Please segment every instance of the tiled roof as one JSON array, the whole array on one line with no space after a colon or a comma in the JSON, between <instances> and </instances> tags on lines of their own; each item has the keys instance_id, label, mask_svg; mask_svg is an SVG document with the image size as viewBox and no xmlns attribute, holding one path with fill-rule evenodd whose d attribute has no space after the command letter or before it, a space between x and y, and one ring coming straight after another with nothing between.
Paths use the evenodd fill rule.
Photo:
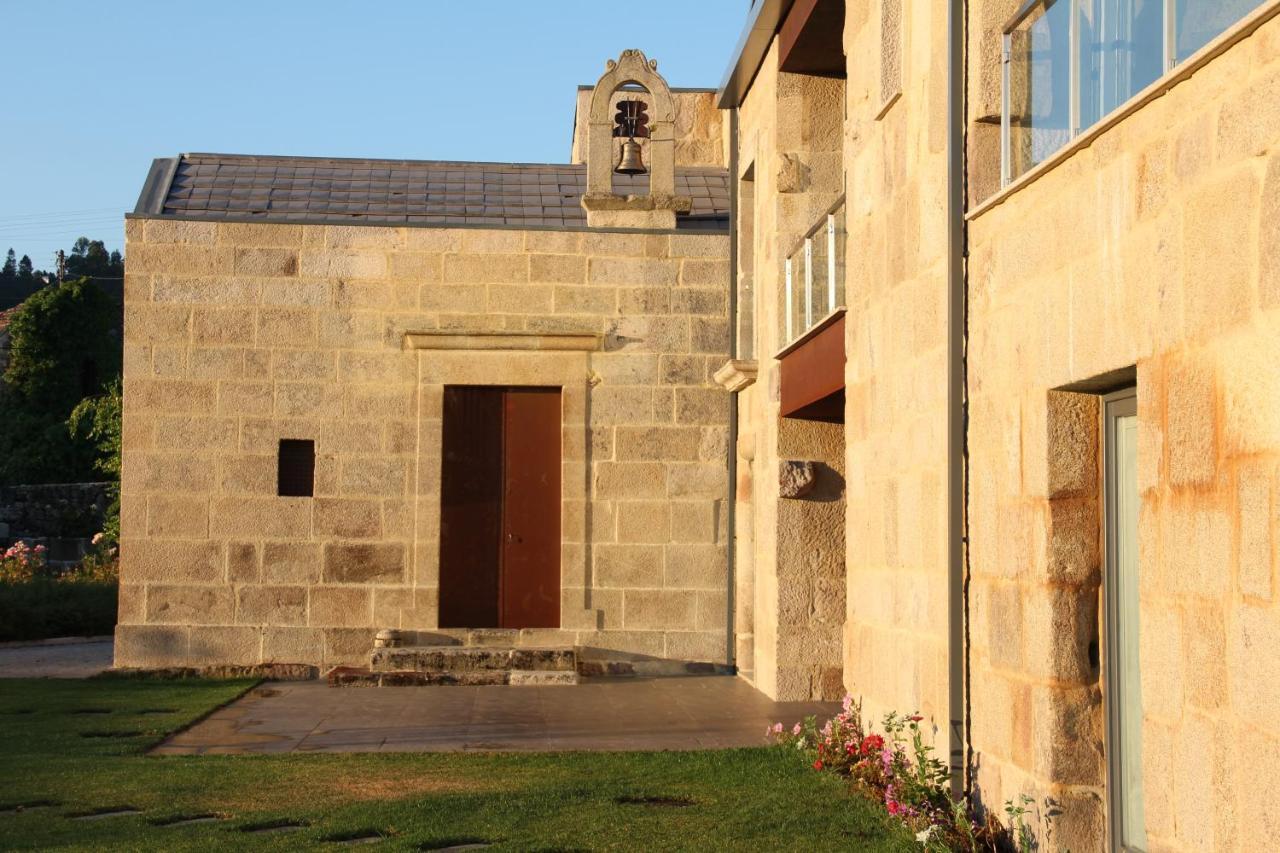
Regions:
<instances>
[{"instance_id":1,"label":"tiled roof","mask_svg":"<svg viewBox=\"0 0 1280 853\"><path fill-rule=\"evenodd\" d=\"M0 334L4 333L22 306L20 304L4 310L0 310Z\"/></svg>"},{"instance_id":2,"label":"tiled roof","mask_svg":"<svg viewBox=\"0 0 1280 853\"><path fill-rule=\"evenodd\" d=\"M186 153L176 161L157 161L151 173L172 172L167 188L147 186L136 212L191 217L260 219L264 221L316 221L377 224L583 226L587 221L579 200L587 184L585 165L560 165L274 157ZM729 187L727 170L715 168L676 168L676 193L692 198L692 213L680 217L680 227L728 229ZM614 175L614 189L621 193L647 192L648 176Z\"/></svg>"}]
</instances>

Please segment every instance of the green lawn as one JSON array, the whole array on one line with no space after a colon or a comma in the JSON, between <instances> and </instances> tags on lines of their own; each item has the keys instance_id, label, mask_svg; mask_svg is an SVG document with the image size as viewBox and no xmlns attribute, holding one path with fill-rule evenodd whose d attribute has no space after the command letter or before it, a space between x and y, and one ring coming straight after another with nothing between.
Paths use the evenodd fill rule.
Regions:
<instances>
[{"instance_id":1,"label":"green lawn","mask_svg":"<svg viewBox=\"0 0 1280 853\"><path fill-rule=\"evenodd\" d=\"M381 849L421 850L468 842L492 841L494 850L588 850L684 849L905 851L915 849L913 838L831 774L813 772L798 756L780 748L691 753L417 754L149 757L142 754L166 733L189 723L252 686L247 682L79 681L4 680L0 690L0 848L123 849L302 849L353 836L382 834ZM77 822L76 814L127 806L142 813ZM305 825L293 831L257 834L244 828L286 820ZM158 825L172 818L212 814L220 820L179 826ZM13 811L14 806L42 801L47 806Z\"/></svg>"}]
</instances>

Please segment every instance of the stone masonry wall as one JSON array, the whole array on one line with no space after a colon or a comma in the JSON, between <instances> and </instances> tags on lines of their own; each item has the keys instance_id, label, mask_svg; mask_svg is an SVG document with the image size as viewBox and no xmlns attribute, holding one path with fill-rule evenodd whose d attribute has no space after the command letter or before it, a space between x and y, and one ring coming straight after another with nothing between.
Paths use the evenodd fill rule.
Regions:
<instances>
[{"instance_id":1,"label":"stone masonry wall","mask_svg":"<svg viewBox=\"0 0 1280 853\"><path fill-rule=\"evenodd\" d=\"M844 640L845 681L873 720L890 711L923 714L927 733L945 751L947 725L946 396L946 168L945 157L946 3L901 3L901 51L882 53L881 4L852 2L846 6L845 39L848 73L844 157L847 187L846 378L848 617ZM881 63L900 56L903 91L895 98L885 95Z\"/></svg>"},{"instance_id":2,"label":"stone masonry wall","mask_svg":"<svg viewBox=\"0 0 1280 853\"><path fill-rule=\"evenodd\" d=\"M433 629L437 611L431 532L438 520L423 516L438 469L439 423L431 416L443 383L514 383L536 364L564 369L566 435L564 481L579 483L580 496L563 507L564 552L586 571L565 579L564 631L529 632L528 642L567 642L634 655L724 662L726 655L725 531L727 396L710 378L727 356L728 235L234 224L133 218L127 224L122 582L116 665L153 666L278 662L330 665L363 661L377 628ZM406 348L405 332L594 332L602 342L575 367L524 352L436 353ZM315 498L276 497L276 449L280 438L314 439L317 453Z\"/></svg>"},{"instance_id":3,"label":"stone masonry wall","mask_svg":"<svg viewBox=\"0 0 1280 853\"><path fill-rule=\"evenodd\" d=\"M1035 826L1047 850L1102 848L1106 824L1102 696L1097 656L1100 541L1097 396L1052 390L1137 366L1140 514L1140 643L1146 828L1151 850L1271 850L1280 827L1280 807L1266 782L1280 774L1280 588L1276 582L1280 453L1280 102L1280 19L1274 19L972 221L970 269L970 323L973 732L981 797L992 808L1024 791L1036 798ZM991 73L975 71L974 115L990 111Z\"/></svg>"},{"instance_id":4,"label":"stone masonry wall","mask_svg":"<svg viewBox=\"0 0 1280 853\"><path fill-rule=\"evenodd\" d=\"M844 187L841 154L843 81L778 72L775 41L739 111L739 170L752 170L754 315L759 380L738 398L742 432L739 438L740 487L746 485L750 500L738 506L754 525L750 535L742 540L753 548L751 563L754 588L752 607L753 685L780 701L839 697L842 680L838 649L843 621L831 615L831 599L814 600L814 582L820 575L826 583L841 574L842 532L843 494L824 503L778 500L778 463L784 459L826 460L833 443L816 440L798 424L780 420L780 367L775 355L783 346L779 320L786 254L839 196ZM831 467L843 473L842 463Z\"/></svg>"}]
</instances>

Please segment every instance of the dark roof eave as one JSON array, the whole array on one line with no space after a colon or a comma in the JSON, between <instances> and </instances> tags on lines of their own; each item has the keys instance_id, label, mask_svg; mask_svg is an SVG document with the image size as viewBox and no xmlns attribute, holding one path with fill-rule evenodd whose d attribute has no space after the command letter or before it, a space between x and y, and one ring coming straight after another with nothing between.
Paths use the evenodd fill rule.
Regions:
<instances>
[{"instance_id":1,"label":"dark roof eave","mask_svg":"<svg viewBox=\"0 0 1280 853\"><path fill-rule=\"evenodd\" d=\"M754 6L737 44L730 66L718 91L717 107L721 109L733 109L740 106L762 64L777 30L795 0L759 0Z\"/></svg>"},{"instance_id":2,"label":"dark roof eave","mask_svg":"<svg viewBox=\"0 0 1280 853\"><path fill-rule=\"evenodd\" d=\"M279 225L352 226L394 228L438 228L442 229L573 232L634 233L654 235L707 235L728 237L730 232L727 216L720 227L690 227L712 219L694 219L685 226L672 229L586 226L586 224L564 225L495 223L427 222L392 222L369 219L338 220L319 218L282 219L245 216L204 216L169 213L154 213L134 211L125 214L125 220L162 220L243 224Z\"/></svg>"}]
</instances>

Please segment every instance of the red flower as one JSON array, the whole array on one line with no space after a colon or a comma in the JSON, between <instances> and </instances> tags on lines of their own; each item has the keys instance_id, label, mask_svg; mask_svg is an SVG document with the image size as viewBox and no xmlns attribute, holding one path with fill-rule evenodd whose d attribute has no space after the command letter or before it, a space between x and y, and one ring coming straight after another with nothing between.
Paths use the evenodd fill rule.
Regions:
<instances>
[{"instance_id":1,"label":"red flower","mask_svg":"<svg viewBox=\"0 0 1280 853\"><path fill-rule=\"evenodd\" d=\"M861 754L865 756L881 750L884 746L884 740L879 734L870 734L865 737L861 743L860 748Z\"/></svg>"},{"instance_id":2,"label":"red flower","mask_svg":"<svg viewBox=\"0 0 1280 853\"><path fill-rule=\"evenodd\" d=\"M920 715L915 715L908 717L908 720L912 722L919 722L923 720L923 717Z\"/></svg>"},{"instance_id":3,"label":"red flower","mask_svg":"<svg viewBox=\"0 0 1280 853\"><path fill-rule=\"evenodd\" d=\"M816 770L822 770L824 765L820 759L814 762L813 767Z\"/></svg>"}]
</instances>

